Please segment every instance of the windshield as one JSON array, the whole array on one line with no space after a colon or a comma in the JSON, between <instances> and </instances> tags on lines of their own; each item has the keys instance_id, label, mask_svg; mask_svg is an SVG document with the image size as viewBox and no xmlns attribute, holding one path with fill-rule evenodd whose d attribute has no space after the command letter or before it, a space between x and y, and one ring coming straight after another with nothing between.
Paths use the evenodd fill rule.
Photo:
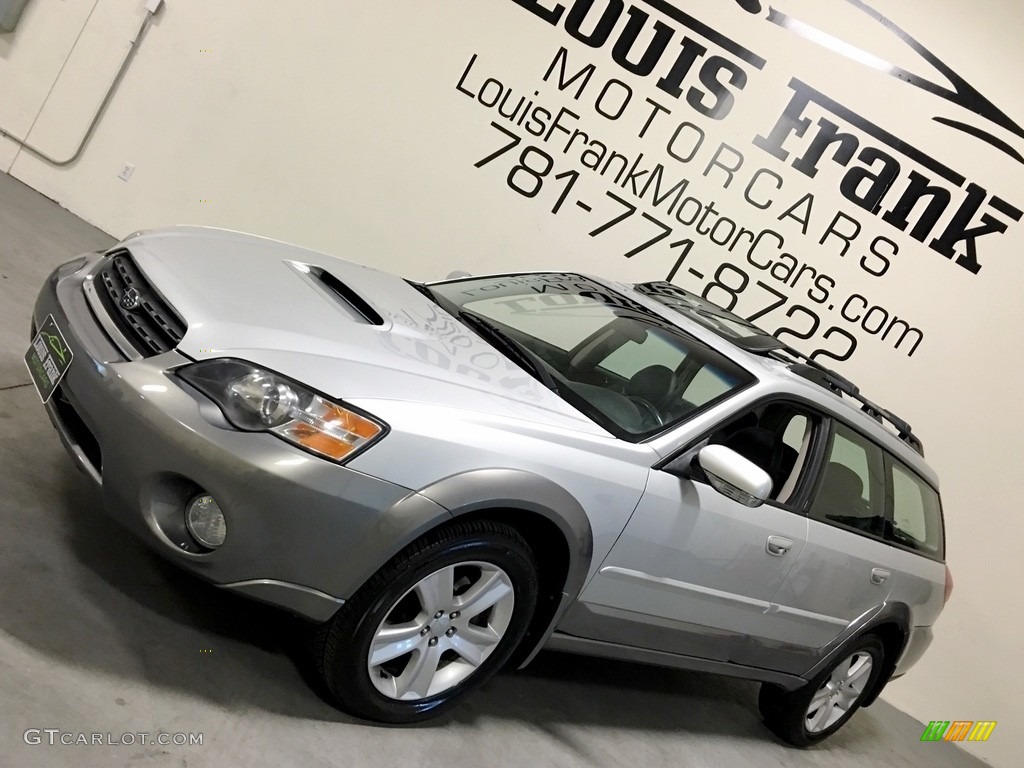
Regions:
<instances>
[{"instance_id":1,"label":"windshield","mask_svg":"<svg viewBox=\"0 0 1024 768\"><path fill-rule=\"evenodd\" d=\"M761 351L786 348L784 344L756 325L692 293L667 282L650 282L635 285L634 289L683 315L743 348L754 349Z\"/></svg>"},{"instance_id":2,"label":"windshield","mask_svg":"<svg viewBox=\"0 0 1024 768\"><path fill-rule=\"evenodd\" d=\"M562 272L462 280L429 285L430 290L449 311L466 319L466 313L487 320L488 342L503 341L511 351L526 349L530 362L543 369L532 373L561 396L617 436L633 440L643 439L704 410L752 382L754 376L633 300L585 277Z\"/></svg>"}]
</instances>

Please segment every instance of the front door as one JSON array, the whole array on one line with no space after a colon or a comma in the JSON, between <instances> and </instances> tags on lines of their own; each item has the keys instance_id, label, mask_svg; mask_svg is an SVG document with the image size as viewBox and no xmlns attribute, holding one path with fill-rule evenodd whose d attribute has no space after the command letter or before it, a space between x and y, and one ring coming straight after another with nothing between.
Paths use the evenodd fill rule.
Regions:
<instances>
[{"instance_id":1,"label":"front door","mask_svg":"<svg viewBox=\"0 0 1024 768\"><path fill-rule=\"evenodd\" d=\"M581 604L562 631L606 641L697 657L764 667L774 667L773 649L778 649L791 632L791 622L774 601L795 562L802 556L809 522L798 505L811 468L809 458L820 432L821 419L803 406L774 401L741 415L705 440L724 444L742 453L739 437L754 430L774 441L772 467L762 466L774 479L769 502L752 509L717 492L708 483L652 469L645 493L623 532L581 596ZM759 464L765 461L750 454L746 457Z\"/></svg>"},{"instance_id":2,"label":"front door","mask_svg":"<svg viewBox=\"0 0 1024 768\"><path fill-rule=\"evenodd\" d=\"M752 638L766 636L765 620L773 598L802 549L806 538L807 518L768 504L752 509L723 496L707 485L653 469L647 489L629 524L580 598L588 610L607 619L591 632L605 635L598 639L705 658L749 663L757 645Z\"/></svg>"}]
</instances>

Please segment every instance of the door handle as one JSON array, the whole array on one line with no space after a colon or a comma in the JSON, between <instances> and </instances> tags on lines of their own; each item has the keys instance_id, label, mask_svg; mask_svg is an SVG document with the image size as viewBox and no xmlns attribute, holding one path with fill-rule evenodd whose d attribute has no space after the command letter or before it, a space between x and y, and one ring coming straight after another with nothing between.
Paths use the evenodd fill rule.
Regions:
<instances>
[{"instance_id":1,"label":"door handle","mask_svg":"<svg viewBox=\"0 0 1024 768\"><path fill-rule=\"evenodd\" d=\"M871 581L873 584L880 585L887 581L891 574L889 570L881 568L873 568L871 572Z\"/></svg>"},{"instance_id":2,"label":"door handle","mask_svg":"<svg viewBox=\"0 0 1024 768\"><path fill-rule=\"evenodd\" d=\"M772 535L767 538L766 545L766 551L770 556L781 557L788 553L794 542L790 539L780 536Z\"/></svg>"}]
</instances>

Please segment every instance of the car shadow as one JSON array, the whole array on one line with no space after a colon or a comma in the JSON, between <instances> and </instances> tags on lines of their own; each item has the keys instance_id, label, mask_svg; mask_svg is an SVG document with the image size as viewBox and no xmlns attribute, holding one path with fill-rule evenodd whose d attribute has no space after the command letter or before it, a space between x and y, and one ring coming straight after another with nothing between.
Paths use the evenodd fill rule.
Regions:
<instances>
[{"instance_id":1,"label":"car shadow","mask_svg":"<svg viewBox=\"0 0 1024 768\"><path fill-rule=\"evenodd\" d=\"M526 669L499 675L463 709L453 713L453 718L465 720L485 716L530 722L558 734L560 725L580 723L646 731L690 731L734 737L763 739L765 735L756 706L757 683L701 673L655 667L552 651L542 651Z\"/></svg>"}]
</instances>

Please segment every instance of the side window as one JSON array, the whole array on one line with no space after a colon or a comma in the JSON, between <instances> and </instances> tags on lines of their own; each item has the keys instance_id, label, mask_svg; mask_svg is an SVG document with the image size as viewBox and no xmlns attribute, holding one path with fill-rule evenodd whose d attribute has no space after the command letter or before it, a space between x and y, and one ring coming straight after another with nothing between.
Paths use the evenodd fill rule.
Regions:
<instances>
[{"instance_id":1,"label":"side window","mask_svg":"<svg viewBox=\"0 0 1024 768\"><path fill-rule=\"evenodd\" d=\"M787 402L772 402L758 407L733 419L725 426L710 436L709 443L724 444L766 471L772 479L772 490L768 500L783 504L792 503L811 451L812 441L821 422L819 417L797 405Z\"/></svg>"},{"instance_id":2,"label":"side window","mask_svg":"<svg viewBox=\"0 0 1024 768\"><path fill-rule=\"evenodd\" d=\"M883 453L877 446L844 425L837 423L829 447L820 485L809 512L812 517L879 536L883 535L885 528Z\"/></svg>"},{"instance_id":3,"label":"side window","mask_svg":"<svg viewBox=\"0 0 1024 768\"><path fill-rule=\"evenodd\" d=\"M806 416L798 413L793 416L789 421L783 434L783 443L794 450L800 451L805 441L809 436L809 422Z\"/></svg>"},{"instance_id":4,"label":"side window","mask_svg":"<svg viewBox=\"0 0 1024 768\"><path fill-rule=\"evenodd\" d=\"M893 524L890 538L900 544L935 555L942 555L942 529L941 514L938 495L934 490L902 465L893 461L891 478L892 490Z\"/></svg>"},{"instance_id":5,"label":"side window","mask_svg":"<svg viewBox=\"0 0 1024 768\"><path fill-rule=\"evenodd\" d=\"M794 457L791 470L778 491L778 501L785 502L792 498L810 452L810 446L814 431L814 426L819 420L812 420L802 413L795 412L788 421L783 431L782 440L783 446L782 451L790 457Z\"/></svg>"}]
</instances>

